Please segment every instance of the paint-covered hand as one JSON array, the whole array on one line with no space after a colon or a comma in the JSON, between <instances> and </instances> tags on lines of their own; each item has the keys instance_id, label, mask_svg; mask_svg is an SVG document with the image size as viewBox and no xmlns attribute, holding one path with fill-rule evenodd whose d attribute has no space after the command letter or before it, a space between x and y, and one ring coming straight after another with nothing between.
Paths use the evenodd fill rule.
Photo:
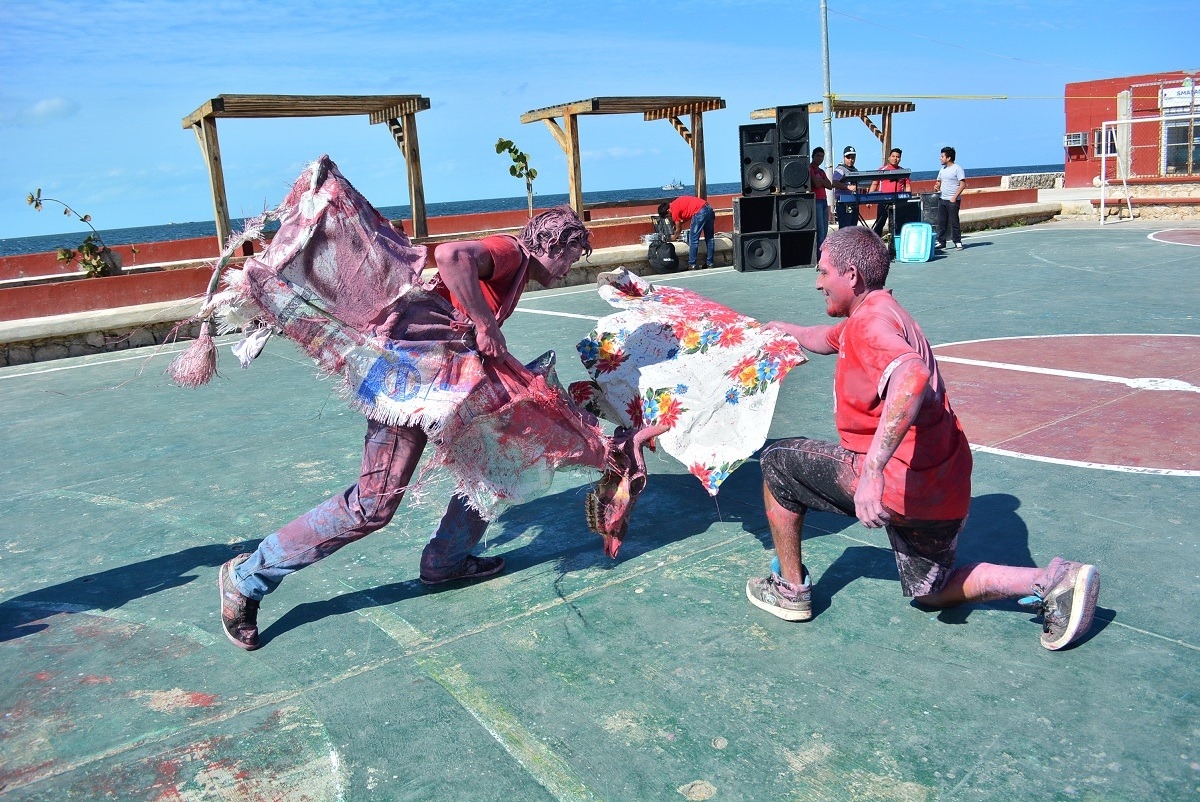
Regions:
<instances>
[{"instance_id":1,"label":"paint-covered hand","mask_svg":"<svg viewBox=\"0 0 1200 802\"><path fill-rule=\"evenodd\" d=\"M481 354L488 358L501 359L508 353L505 339L498 325L491 327L476 327L476 344Z\"/></svg>"},{"instance_id":2,"label":"paint-covered hand","mask_svg":"<svg viewBox=\"0 0 1200 802\"><path fill-rule=\"evenodd\" d=\"M864 469L861 475L854 496L856 516L866 528L878 528L887 524L890 520L890 514L882 504L882 499L884 487L884 479L881 472Z\"/></svg>"}]
</instances>

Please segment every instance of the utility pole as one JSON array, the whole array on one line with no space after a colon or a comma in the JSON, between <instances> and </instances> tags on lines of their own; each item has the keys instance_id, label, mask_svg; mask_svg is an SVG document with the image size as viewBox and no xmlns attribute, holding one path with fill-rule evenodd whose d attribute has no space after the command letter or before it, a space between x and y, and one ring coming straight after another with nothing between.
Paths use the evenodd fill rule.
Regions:
<instances>
[{"instance_id":1,"label":"utility pole","mask_svg":"<svg viewBox=\"0 0 1200 802\"><path fill-rule=\"evenodd\" d=\"M821 0L820 5L822 44L823 78L824 84L823 107L824 118L823 120L825 151L831 167L837 163L834 154L832 130L833 108L833 100L831 92L828 29L827 0Z\"/></svg>"}]
</instances>

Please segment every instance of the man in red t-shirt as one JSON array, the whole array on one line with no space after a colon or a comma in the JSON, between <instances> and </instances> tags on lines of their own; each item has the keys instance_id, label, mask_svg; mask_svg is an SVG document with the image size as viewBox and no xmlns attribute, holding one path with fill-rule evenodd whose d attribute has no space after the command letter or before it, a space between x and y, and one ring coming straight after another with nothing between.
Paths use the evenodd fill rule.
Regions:
<instances>
[{"instance_id":1,"label":"man in red t-shirt","mask_svg":"<svg viewBox=\"0 0 1200 802\"><path fill-rule=\"evenodd\" d=\"M706 246L706 260L705 267L713 268L715 245L714 239L715 221L715 212L705 199L693 196L681 196L668 203L659 204L658 213L660 218L670 217L676 232L681 232L684 223L690 224L688 269L693 270L697 268L698 245L699 239L702 233Z\"/></svg>"},{"instance_id":2,"label":"man in red t-shirt","mask_svg":"<svg viewBox=\"0 0 1200 802\"><path fill-rule=\"evenodd\" d=\"M896 180L885 179L874 182L869 191L874 192L887 192L894 193L910 191L910 185L907 177ZM885 225L889 220L889 212L894 211L894 206L885 207L881 205L871 230L878 235L882 237ZM892 148L884 165L878 168L882 171L891 171L903 169L900 164L903 151L899 148Z\"/></svg>"},{"instance_id":3,"label":"man in red t-shirt","mask_svg":"<svg viewBox=\"0 0 1200 802\"><path fill-rule=\"evenodd\" d=\"M748 581L746 592L752 604L788 621L811 619L811 578L801 559L801 532L809 508L857 517L868 528L886 527L898 567L903 592L925 607L942 608L966 603L1023 597L1022 603L1040 609L1044 619L1042 646L1059 650L1086 634L1094 614L1100 579L1096 567L1056 558L1044 569L976 563L954 567L957 539L969 511L972 458L967 439L953 411L929 344L915 321L884 287L891 257L880 238L863 227L847 227L828 236L817 270L816 288L825 295L827 315L846 319L834 325L803 326L773 321L766 326L791 334L810 353L838 356L834 380L835 418L840 444L799 438L775 442L760 453L767 517L778 559L770 575Z\"/></svg>"},{"instance_id":4,"label":"man in red t-shirt","mask_svg":"<svg viewBox=\"0 0 1200 802\"><path fill-rule=\"evenodd\" d=\"M260 601L289 575L386 526L393 517L419 462L428 437L420 426L391 425L368 419L360 476L357 482L262 540L253 554L242 554L225 563L219 571L222 623L226 636L241 649L252 650L260 647L257 617ZM530 277L544 286L554 285L584 253L591 253L589 232L569 208L558 208L536 215L518 237L499 235L478 240L440 244L434 253L439 275L434 289L453 304L464 337L473 337L478 351L487 358L504 359L508 352L500 326L512 313ZM504 570L503 557L482 557L472 554L488 523L456 493L437 529L421 555L420 580L427 585L486 579ZM392 332L399 339L405 332Z\"/></svg>"}]
</instances>

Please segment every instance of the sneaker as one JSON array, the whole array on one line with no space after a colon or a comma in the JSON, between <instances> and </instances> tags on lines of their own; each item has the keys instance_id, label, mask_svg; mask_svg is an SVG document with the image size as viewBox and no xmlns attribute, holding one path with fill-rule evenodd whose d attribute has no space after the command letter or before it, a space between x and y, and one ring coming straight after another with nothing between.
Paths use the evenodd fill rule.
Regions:
<instances>
[{"instance_id":1,"label":"sneaker","mask_svg":"<svg viewBox=\"0 0 1200 802\"><path fill-rule=\"evenodd\" d=\"M692 271L696 270L697 269L695 264L688 263L687 270Z\"/></svg>"},{"instance_id":2,"label":"sneaker","mask_svg":"<svg viewBox=\"0 0 1200 802\"><path fill-rule=\"evenodd\" d=\"M711 269L715 267L715 265L711 263L704 265L705 269Z\"/></svg>"},{"instance_id":3,"label":"sneaker","mask_svg":"<svg viewBox=\"0 0 1200 802\"><path fill-rule=\"evenodd\" d=\"M1033 585L1035 595L1019 599L1021 605L1034 608L1043 616L1042 646L1049 650L1061 650L1088 633L1093 619L1100 583L1098 572L1094 565L1064 560L1056 556L1045 569L1042 580Z\"/></svg>"},{"instance_id":4,"label":"sneaker","mask_svg":"<svg viewBox=\"0 0 1200 802\"><path fill-rule=\"evenodd\" d=\"M426 585L438 585L458 581L467 581L474 582L492 577L502 572L506 564L502 557L480 557L468 554L461 569L453 574L440 578L431 578L421 575L419 580Z\"/></svg>"},{"instance_id":5,"label":"sneaker","mask_svg":"<svg viewBox=\"0 0 1200 802\"><path fill-rule=\"evenodd\" d=\"M956 242L955 244L954 242L954 248L958 250L962 250L964 249L964 245L960 242Z\"/></svg>"},{"instance_id":6,"label":"sneaker","mask_svg":"<svg viewBox=\"0 0 1200 802\"><path fill-rule=\"evenodd\" d=\"M233 644L245 650L254 650L260 647L257 619L260 602L244 595L237 590L235 578L233 574L234 569L250 557L250 553L244 553L223 564L219 572L218 581L221 600L221 616L224 633Z\"/></svg>"},{"instance_id":7,"label":"sneaker","mask_svg":"<svg viewBox=\"0 0 1200 802\"><path fill-rule=\"evenodd\" d=\"M746 595L752 604L784 620L791 621L807 621L813 617L811 605L811 577L806 567L802 566L803 583L799 591L792 591L775 571L765 577L749 579L746 586Z\"/></svg>"}]
</instances>

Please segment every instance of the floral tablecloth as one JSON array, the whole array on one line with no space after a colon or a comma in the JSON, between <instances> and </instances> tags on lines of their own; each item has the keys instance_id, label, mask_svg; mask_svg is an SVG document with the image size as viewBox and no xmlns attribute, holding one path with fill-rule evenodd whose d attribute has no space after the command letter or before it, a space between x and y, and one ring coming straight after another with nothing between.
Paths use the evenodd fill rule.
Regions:
<instances>
[{"instance_id":1,"label":"floral tablecloth","mask_svg":"<svg viewBox=\"0 0 1200 802\"><path fill-rule=\"evenodd\" d=\"M671 286L656 286L624 269L598 276L598 293L621 311L601 319L592 334L576 346L591 380L571 384L570 391L575 402L617 425L664 424L673 427L658 439L664 451L682 462L713 496L726 477L765 443L781 381L792 368L807 361L795 339L781 332L763 329L760 323L689 290Z\"/></svg>"}]
</instances>

